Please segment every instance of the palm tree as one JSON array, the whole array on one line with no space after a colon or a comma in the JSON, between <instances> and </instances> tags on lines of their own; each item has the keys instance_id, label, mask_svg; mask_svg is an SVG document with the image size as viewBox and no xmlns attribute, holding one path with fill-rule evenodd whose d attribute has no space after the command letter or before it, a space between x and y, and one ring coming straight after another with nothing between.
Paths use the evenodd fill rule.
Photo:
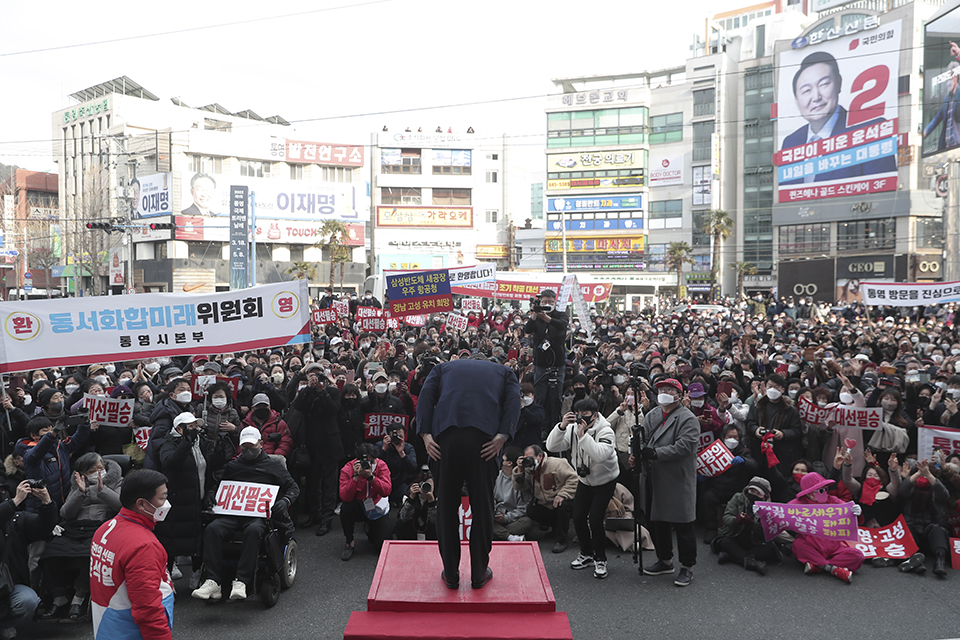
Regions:
<instances>
[{"instance_id":1,"label":"palm tree","mask_svg":"<svg viewBox=\"0 0 960 640\"><path fill-rule=\"evenodd\" d=\"M731 263L728 265L737 272L737 282L738 300L742 299L743 295L743 280L745 275L751 275L756 274L757 270L756 266L751 262L740 261Z\"/></svg>"},{"instance_id":2,"label":"palm tree","mask_svg":"<svg viewBox=\"0 0 960 640\"><path fill-rule=\"evenodd\" d=\"M323 223L320 229L320 234L323 239L314 246L319 246L327 250L331 257L330 264L330 287L334 288L335 268L336 261L333 259L337 252L337 247L344 245L345 241L349 236L349 230L344 222L337 220L328 220Z\"/></svg>"},{"instance_id":3,"label":"palm tree","mask_svg":"<svg viewBox=\"0 0 960 640\"><path fill-rule=\"evenodd\" d=\"M709 211L704 226L704 232L712 236L713 240L712 273L712 279L716 290L715 297L719 297L721 292L720 275L720 258L721 242L724 242L731 235L735 222L725 210L719 209Z\"/></svg>"},{"instance_id":4,"label":"palm tree","mask_svg":"<svg viewBox=\"0 0 960 640\"><path fill-rule=\"evenodd\" d=\"M294 261L291 266L285 271L289 275L293 275L295 279L313 279L315 276L315 270L311 263L303 261Z\"/></svg>"},{"instance_id":5,"label":"palm tree","mask_svg":"<svg viewBox=\"0 0 960 640\"><path fill-rule=\"evenodd\" d=\"M668 247L666 257L666 263L669 269L676 271L677 277L677 289L678 299L680 296L680 288L682 284L682 271L684 263L694 263L690 255L691 249L688 243L684 241L679 242L671 242Z\"/></svg>"},{"instance_id":6,"label":"palm tree","mask_svg":"<svg viewBox=\"0 0 960 640\"><path fill-rule=\"evenodd\" d=\"M341 244L335 247L331 255L332 264L339 264L339 277L340 291L343 292L343 282L345 275L345 267L346 263L351 261L352 253L351 247Z\"/></svg>"}]
</instances>

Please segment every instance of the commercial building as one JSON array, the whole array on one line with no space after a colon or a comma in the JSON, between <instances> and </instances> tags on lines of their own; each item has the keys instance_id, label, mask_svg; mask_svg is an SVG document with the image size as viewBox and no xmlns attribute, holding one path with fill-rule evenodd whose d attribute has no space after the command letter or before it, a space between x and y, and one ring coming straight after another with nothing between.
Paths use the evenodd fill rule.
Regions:
<instances>
[{"instance_id":1,"label":"commercial building","mask_svg":"<svg viewBox=\"0 0 960 640\"><path fill-rule=\"evenodd\" d=\"M249 110L233 112L216 103L193 109L177 99L164 101L125 76L70 94L77 104L53 112L54 160L58 163L60 204L65 226L67 292L140 291L208 291L229 289L229 244L230 187L245 187L249 194L250 234L257 242L251 271L258 283L291 280L295 263L308 263L313 272L309 278L313 291L329 282L331 252L315 245L323 238L318 231L325 221L334 220L347 224L349 254L344 256L343 287L357 289L365 277L364 245L369 211L364 172L365 147L322 140L300 133L280 116L262 117ZM108 255L111 263L110 278L82 263L101 264ZM114 232L86 228L87 223L105 225ZM131 239L136 255L128 253Z\"/></svg>"},{"instance_id":2,"label":"commercial building","mask_svg":"<svg viewBox=\"0 0 960 640\"><path fill-rule=\"evenodd\" d=\"M51 268L61 260L63 253L62 227L59 216L57 174L16 169L0 187L0 206L3 230L0 236L0 272L3 299L56 297L60 295L59 282L52 277Z\"/></svg>"}]
</instances>

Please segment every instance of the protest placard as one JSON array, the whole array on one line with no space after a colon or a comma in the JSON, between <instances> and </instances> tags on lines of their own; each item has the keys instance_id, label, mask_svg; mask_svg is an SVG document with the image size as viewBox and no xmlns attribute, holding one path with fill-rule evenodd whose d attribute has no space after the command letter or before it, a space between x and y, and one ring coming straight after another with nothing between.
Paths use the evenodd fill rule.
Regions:
<instances>
[{"instance_id":1,"label":"protest placard","mask_svg":"<svg viewBox=\"0 0 960 640\"><path fill-rule=\"evenodd\" d=\"M314 324L319 325L330 324L337 321L337 311L329 307L328 309L314 309L312 312L312 320Z\"/></svg>"},{"instance_id":2,"label":"protest placard","mask_svg":"<svg viewBox=\"0 0 960 640\"><path fill-rule=\"evenodd\" d=\"M853 503L849 502L841 504L814 504L810 505L757 502L757 516L763 528L765 539L769 541L785 530L827 539L845 541L857 541L857 524L851 510Z\"/></svg>"},{"instance_id":3,"label":"protest placard","mask_svg":"<svg viewBox=\"0 0 960 640\"><path fill-rule=\"evenodd\" d=\"M900 559L908 558L918 551L918 547L902 515L900 515L896 521L885 527L877 528L859 527L857 534L857 543L851 544L861 551L867 559L876 557Z\"/></svg>"},{"instance_id":4,"label":"protest placard","mask_svg":"<svg viewBox=\"0 0 960 640\"><path fill-rule=\"evenodd\" d=\"M216 495L216 504L213 509L214 513L222 515L257 517L269 518L280 488L276 485L226 480L222 480Z\"/></svg>"},{"instance_id":5,"label":"protest placard","mask_svg":"<svg viewBox=\"0 0 960 640\"><path fill-rule=\"evenodd\" d=\"M91 422L95 422L102 426L123 427L130 424L133 413L135 400L131 398L127 399L113 398L88 394L84 394L84 405L88 410L88 418Z\"/></svg>"},{"instance_id":6,"label":"protest placard","mask_svg":"<svg viewBox=\"0 0 960 640\"><path fill-rule=\"evenodd\" d=\"M721 474L731 467L734 456L721 440L715 440L698 454L696 471L698 475L709 477L713 477Z\"/></svg>"},{"instance_id":7,"label":"protest placard","mask_svg":"<svg viewBox=\"0 0 960 640\"><path fill-rule=\"evenodd\" d=\"M447 316L446 325L450 328L459 331L466 331L468 325L468 321L467 317L458 313L452 313Z\"/></svg>"},{"instance_id":8,"label":"protest placard","mask_svg":"<svg viewBox=\"0 0 960 640\"><path fill-rule=\"evenodd\" d=\"M388 433L390 426L398 421L403 424L404 433L407 434L409 416L405 414L379 413L369 413L364 416L364 440L380 439Z\"/></svg>"},{"instance_id":9,"label":"protest placard","mask_svg":"<svg viewBox=\"0 0 960 640\"><path fill-rule=\"evenodd\" d=\"M467 311L482 311L482 300L479 298L465 298L461 300L461 309L466 312Z\"/></svg>"}]
</instances>

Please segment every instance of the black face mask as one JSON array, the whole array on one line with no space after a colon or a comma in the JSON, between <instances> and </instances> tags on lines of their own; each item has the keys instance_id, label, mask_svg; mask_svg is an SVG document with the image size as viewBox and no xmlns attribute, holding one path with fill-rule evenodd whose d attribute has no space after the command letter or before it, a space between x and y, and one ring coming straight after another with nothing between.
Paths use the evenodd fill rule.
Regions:
<instances>
[{"instance_id":1,"label":"black face mask","mask_svg":"<svg viewBox=\"0 0 960 640\"><path fill-rule=\"evenodd\" d=\"M584 388L576 388L575 386L574 391L574 396L578 398L583 398L586 394L586 389Z\"/></svg>"},{"instance_id":2,"label":"black face mask","mask_svg":"<svg viewBox=\"0 0 960 640\"><path fill-rule=\"evenodd\" d=\"M270 415L270 408L266 407L259 407L254 410L254 416L260 420L266 420Z\"/></svg>"},{"instance_id":3,"label":"black face mask","mask_svg":"<svg viewBox=\"0 0 960 640\"><path fill-rule=\"evenodd\" d=\"M299 372L302 368L302 366L297 364L295 364L290 367L290 371L294 373L295 373Z\"/></svg>"},{"instance_id":4,"label":"black face mask","mask_svg":"<svg viewBox=\"0 0 960 640\"><path fill-rule=\"evenodd\" d=\"M917 400L918 407L925 409L929 407L931 399L929 396L919 396Z\"/></svg>"},{"instance_id":5,"label":"black face mask","mask_svg":"<svg viewBox=\"0 0 960 640\"><path fill-rule=\"evenodd\" d=\"M243 449L241 453L242 458L247 461L252 461L256 459L260 453L260 449Z\"/></svg>"},{"instance_id":6,"label":"black face mask","mask_svg":"<svg viewBox=\"0 0 960 640\"><path fill-rule=\"evenodd\" d=\"M350 397L348 398L343 398L343 403L345 407L349 408L353 408L359 405L359 398Z\"/></svg>"},{"instance_id":7,"label":"black face mask","mask_svg":"<svg viewBox=\"0 0 960 640\"><path fill-rule=\"evenodd\" d=\"M58 414L62 411L64 406L62 402L57 403L52 403L48 404L50 413Z\"/></svg>"}]
</instances>

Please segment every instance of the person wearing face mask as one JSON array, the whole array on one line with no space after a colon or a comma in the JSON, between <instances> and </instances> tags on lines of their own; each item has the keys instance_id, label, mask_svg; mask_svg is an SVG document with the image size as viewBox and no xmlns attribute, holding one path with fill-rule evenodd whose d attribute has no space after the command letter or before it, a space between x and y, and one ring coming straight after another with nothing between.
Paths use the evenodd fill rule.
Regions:
<instances>
[{"instance_id":1,"label":"person wearing face mask","mask_svg":"<svg viewBox=\"0 0 960 640\"><path fill-rule=\"evenodd\" d=\"M863 510L862 517L863 526L873 528L884 527L894 522L900 514L900 509L897 503L898 490L901 483L900 468L896 454L890 454L887 463L889 471L882 469L873 453L868 449L863 452L868 464L858 480L852 473L851 456L849 451L844 453L841 467L843 483Z\"/></svg>"},{"instance_id":2,"label":"person wearing face mask","mask_svg":"<svg viewBox=\"0 0 960 640\"><path fill-rule=\"evenodd\" d=\"M90 584L94 638L104 640L132 638L172 639L174 589L166 566L167 554L153 532L156 523L164 520L171 507L167 499L167 478L155 470L137 470L125 478L120 491L121 508L118 515L105 523L93 534L94 543L109 557L113 557L112 572L105 579L103 571L91 573Z\"/></svg>"},{"instance_id":3,"label":"person wearing face mask","mask_svg":"<svg viewBox=\"0 0 960 640\"><path fill-rule=\"evenodd\" d=\"M513 469L512 481L516 490L524 495L532 495L533 499L528 505L526 515L539 525L553 527L555 542L552 553L561 553L568 548L568 536L569 524L572 514L572 506L578 483L577 473L566 459L561 457L548 457L539 445L531 445L524 450L523 457L518 458Z\"/></svg>"},{"instance_id":4,"label":"person wearing face mask","mask_svg":"<svg viewBox=\"0 0 960 640\"><path fill-rule=\"evenodd\" d=\"M207 580L190 594L195 598L206 600L219 600L222 596L221 585L230 577L224 572L223 553L224 540L242 535L242 543L235 576L231 585L229 600L246 600L247 587L251 585L258 560L259 549L269 528L265 519L239 516L219 516L203 530L203 564L208 576ZM280 488L271 513L271 519L288 532L292 530L288 510L297 498L300 490L290 473L278 462L264 451L261 434L256 427L248 426L241 431L240 440L241 453L224 467L223 481L252 482L262 484L276 485ZM210 487L205 500L208 505L215 502L216 487Z\"/></svg>"},{"instance_id":5,"label":"person wearing face mask","mask_svg":"<svg viewBox=\"0 0 960 640\"><path fill-rule=\"evenodd\" d=\"M642 569L646 576L674 574L672 536L671 529L676 532L678 552L681 569L674 582L676 586L685 587L693 581L692 568L696 562L696 540L694 526L696 515L696 458L700 427L699 422L692 412L681 404L683 388L680 382L672 378L661 378L656 383L658 406L650 410L644 418L643 427L646 442L640 450L639 460L631 455L630 466L641 465L640 486L641 507L647 515L652 539L656 550L657 562Z\"/></svg>"},{"instance_id":6,"label":"person wearing face mask","mask_svg":"<svg viewBox=\"0 0 960 640\"><path fill-rule=\"evenodd\" d=\"M166 385L167 397L162 399L155 407L150 417L152 427L145 452L144 468L160 470L160 461L157 454L164 441L173 428L174 419L179 415L186 412L193 413L191 384L186 378L175 378Z\"/></svg>"},{"instance_id":7,"label":"person wearing face mask","mask_svg":"<svg viewBox=\"0 0 960 640\"><path fill-rule=\"evenodd\" d=\"M802 455L802 425L799 414L793 403L785 397L786 381L778 374L769 374L766 379L763 395L751 409L746 421L749 448L756 453L761 475L772 481L771 467L778 466L780 473L785 476L789 473L792 462Z\"/></svg>"},{"instance_id":8,"label":"person wearing face mask","mask_svg":"<svg viewBox=\"0 0 960 640\"><path fill-rule=\"evenodd\" d=\"M393 506L399 506L407 494L410 482L417 472L417 457L413 445L406 441L405 429L402 420L396 420L386 426L386 432L382 439L377 445L379 450L378 455L387 465L390 471L392 488L390 499Z\"/></svg>"},{"instance_id":9,"label":"person wearing face mask","mask_svg":"<svg viewBox=\"0 0 960 640\"><path fill-rule=\"evenodd\" d=\"M532 493L525 494L517 489L513 482L513 475L518 459L522 459L521 448L514 446L507 446L501 458L501 467L494 486L494 540L503 541L523 541L525 537L534 527L534 521L526 515L528 506L532 500Z\"/></svg>"},{"instance_id":10,"label":"person wearing face mask","mask_svg":"<svg viewBox=\"0 0 960 640\"><path fill-rule=\"evenodd\" d=\"M47 544L40 561L44 584L54 598L51 607L38 617L43 620L65 619L73 623L84 618L84 607L90 586L90 550L94 532L101 524L118 513L121 507L119 493L122 480L120 465L110 460L104 460L98 453L87 453L78 458L75 464L70 493L60 510L61 519L59 525L63 531L61 535L53 537ZM74 595L72 601L67 599L72 591Z\"/></svg>"},{"instance_id":11,"label":"person wearing face mask","mask_svg":"<svg viewBox=\"0 0 960 640\"><path fill-rule=\"evenodd\" d=\"M556 404L547 405L548 379L547 370L553 368L557 370L557 405L561 401L560 394L562 389L565 372L564 359L564 343L569 323L567 313L556 310L556 292L546 288L539 296L540 311L533 313L524 327L524 333L532 337L532 351L534 367L535 400L544 407L556 406ZM557 416L551 416L548 410L548 420L555 420Z\"/></svg>"},{"instance_id":12,"label":"person wearing face mask","mask_svg":"<svg viewBox=\"0 0 960 640\"><path fill-rule=\"evenodd\" d=\"M375 414L405 414L403 403L398 397L390 393L389 386L389 375L382 369L376 369L367 385L368 393L365 399L361 403L361 411L364 415L364 424L372 424L378 420L370 417ZM380 435L369 430L365 430L363 439L368 442L375 443L380 440Z\"/></svg>"},{"instance_id":13,"label":"person wearing face mask","mask_svg":"<svg viewBox=\"0 0 960 640\"><path fill-rule=\"evenodd\" d=\"M125 425L119 426L110 426L102 425L92 432L88 442L100 455L114 455L123 454L123 447L129 444L134 440L133 425L131 421ZM128 387L117 385L110 394L110 398L125 399L134 399L134 394Z\"/></svg>"},{"instance_id":14,"label":"person wearing face mask","mask_svg":"<svg viewBox=\"0 0 960 640\"><path fill-rule=\"evenodd\" d=\"M91 425L87 420L80 424L75 434L61 439L55 431L53 422L41 415L31 419L27 426L28 436L17 442L14 453L23 457L25 471L28 479L44 481L51 497L59 509L70 490L71 482L71 456L82 450L90 436ZM36 512L39 504L33 499L27 501L26 507L27 511Z\"/></svg>"},{"instance_id":15,"label":"person wearing face mask","mask_svg":"<svg viewBox=\"0 0 960 640\"><path fill-rule=\"evenodd\" d=\"M300 414L300 432L298 436L306 446L311 463L305 475L304 487L305 501L304 510L309 516L303 527L319 525L316 535L323 536L330 532L336 506L339 487L338 476L344 454L345 443L350 443L354 451L362 435L363 415L359 409L359 391L354 384L345 384L342 393L329 377L325 377L323 366L318 363L310 363L292 381L288 391L296 384L295 396L292 402L292 409Z\"/></svg>"},{"instance_id":16,"label":"person wearing face mask","mask_svg":"<svg viewBox=\"0 0 960 640\"><path fill-rule=\"evenodd\" d=\"M914 468L904 468L901 473L902 479L898 491L902 506L904 519L921 550L898 567L901 572L923 573L926 569L924 552L934 556L934 574L945 579L947 574L946 561L949 554L950 536L945 517L955 504L951 499L946 485L934 472L933 463L927 459L920 459Z\"/></svg>"},{"instance_id":17,"label":"person wearing face mask","mask_svg":"<svg viewBox=\"0 0 960 640\"><path fill-rule=\"evenodd\" d=\"M723 422L714 408L706 402L706 391L702 383L694 382L688 386L687 393L682 402L685 407L691 410L696 417L700 425L701 433L713 433L715 438L717 433L723 425Z\"/></svg>"},{"instance_id":18,"label":"person wearing face mask","mask_svg":"<svg viewBox=\"0 0 960 640\"><path fill-rule=\"evenodd\" d=\"M88 380L95 380L101 384L105 388L109 386L113 386L113 381L105 366L100 364L95 364L88 367L86 376Z\"/></svg>"},{"instance_id":19,"label":"person wearing face mask","mask_svg":"<svg viewBox=\"0 0 960 640\"><path fill-rule=\"evenodd\" d=\"M760 521L752 511L756 501L770 501L771 489L770 483L762 477L753 476L742 491L735 493L726 504L722 518L722 524L712 544L713 551L718 552L718 564L734 563L762 575L766 574L768 562L778 558L778 552L772 541L766 541Z\"/></svg>"},{"instance_id":20,"label":"person wearing face mask","mask_svg":"<svg viewBox=\"0 0 960 640\"><path fill-rule=\"evenodd\" d=\"M521 388L521 405L520 416L515 434L511 444L522 450L533 444L541 445L545 436L547 427L547 418L545 409L535 401L535 391L533 385L529 383L522 383Z\"/></svg>"},{"instance_id":21,"label":"person wearing face mask","mask_svg":"<svg viewBox=\"0 0 960 640\"><path fill-rule=\"evenodd\" d=\"M587 397L589 383L586 375L581 373L574 376L572 385L569 389L570 393L565 394L562 399L560 410L561 410L561 415L565 415L571 411L574 403Z\"/></svg>"},{"instance_id":22,"label":"person wearing face mask","mask_svg":"<svg viewBox=\"0 0 960 640\"><path fill-rule=\"evenodd\" d=\"M910 443L909 431L916 428L903 413L902 406L902 399L899 391L893 387L884 389L880 395L878 403L882 409L881 427L872 433L867 444L874 455L881 459L887 459L891 453L906 453Z\"/></svg>"},{"instance_id":23,"label":"person wearing face mask","mask_svg":"<svg viewBox=\"0 0 960 640\"><path fill-rule=\"evenodd\" d=\"M224 382L217 382L207 388L202 413L205 420L205 435L210 442L218 442L223 437L230 441L229 447L224 441L224 451L235 451L239 445L239 434L241 430L241 420L238 413L234 407L231 388Z\"/></svg>"},{"instance_id":24,"label":"person wearing face mask","mask_svg":"<svg viewBox=\"0 0 960 640\"><path fill-rule=\"evenodd\" d=\"M603 523L606 510L615 489L619 470L615 444L616 436L606 419L601 416L596 402L591 397L574 403L574 411L565 415L549 434L546 444L548 450L559 453L570 449L572 463L579 477L572 510L573 521L580 545L580 553L571 563L571 568L578 570L593 566L595 578L603 579L607 577L606 538Z\"/></svg>"},{"instance_id":25,"label":"person wearing face mask","mask_svg":"<svg viewBox=\"0 0 960 640\"><path fill-rule=\"evenodd\" d=\"M269 397L265 394L257 394L252 401L252 408L243 421L243 426L252 426L258 429L263 439L263 449L265 453L282 465L286 470L287 466L287 457L293 450L293 439L285 421L281 419L280 414L271 408Z\"/></svg>"},{"instance_id":26,"label":"person wearing face mask","mask_svg":"<svg viewBox=\"0 0 960 640\"><path fill-rule=\"evenodd\" d=\"M705 527L704 543L709 545L717 534L722 506L736 494L743 490L747 483L758 471L758 466L750 451L741 441L741 434L735 426L730 425L723 428L717 435L734 457L731 467L722 473L705 479L700 485L699 498L700 518Z\"/></svg>"},{"instance_id":27,"label":"person wearing face mask","mask_svg":"<svg viewBox=\"0 0 960 640\"><path fill-rule=\"evenodd\" d=\"M822 572L830 574L845 582L850 583L854 572L861 567L864 561L864 554L858 548L847 546L844 542L818 537L803 533L796 533L796 537L792 545L792 553L796 559L804 565L804 573L808 575ZM834 484L833 480L824 479L818 472L812 472L804 475L801 480L801 491L788 504L814 505L823 504L845 504L845 501L827 493L827 487ZM861 511L859 505L854 504L853 511L854 515L860 515Z\"/></svg>"},{"instance_id":28,"label":"person wearing face mask","mask_svg":"<svg viewBox=\"0 0 960 640\"><path fill-rule=\"evenodd\" d=\"M26 427L31 417L22 409L14 404L12 396L2 389L2 396L0 414L0 425L7 436L0 440L0 455L5 457L13 453L13 443L26 435Z\"/></svg>"}]
</instances>

